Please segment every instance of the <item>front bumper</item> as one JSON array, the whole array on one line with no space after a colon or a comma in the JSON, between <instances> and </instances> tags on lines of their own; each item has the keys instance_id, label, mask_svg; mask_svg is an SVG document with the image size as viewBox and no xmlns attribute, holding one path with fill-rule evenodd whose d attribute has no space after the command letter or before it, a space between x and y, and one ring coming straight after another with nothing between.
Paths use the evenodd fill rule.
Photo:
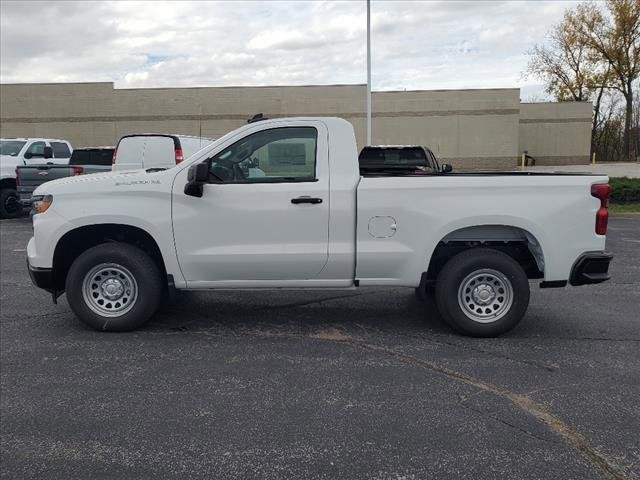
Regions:
<instances>
[{"instance_id":1,"label":"front bumper","mask_svg":"<svg viewBox=\"0 0 640 480\"><path fill-rule=\"evenodd\" d=\"M54 293L55 289L54 277L52 268L40 268L31 266L27 259L27 264L30 277L34 285L47 291Z\"/></svg>"},{"instance_id":2,"label":"front bumper","mask_svg":"<svg viewBox=\"0 0 640 480\"><path fill-rule=\"evenodd\" d=\"M580 256L573 265L569 282L573 286L600 283L610 279L608 271L610 263L614 255L606 252L587 252Z\"/></svg>"}]
</instances>

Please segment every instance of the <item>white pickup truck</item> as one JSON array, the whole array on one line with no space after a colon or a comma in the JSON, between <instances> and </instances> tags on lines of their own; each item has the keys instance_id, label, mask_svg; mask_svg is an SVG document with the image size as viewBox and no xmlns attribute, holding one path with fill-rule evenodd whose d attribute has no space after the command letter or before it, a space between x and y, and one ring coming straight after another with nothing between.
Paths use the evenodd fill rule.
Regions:
<instances>
[{"instance_id":1,"label":"white pickup truck","mask_svg":"<svg viewBox=\"0 0 640 480\"><path fill-rule=\"evenodd\" d=\"M16 168L23 165L44 164L59 165L68 163L73 151L70 143L66 140L38 138L17 138L7 139L1 138L0 143L0 218L13 218L21 215L22 209L17 191L17 175Z\"/></svg>"},{"instance_id":2,"label":"white pickup truck","mask_svg":"<svg viewBox=\"0 0 640 480\"><path fill-rule=\"evenodd\" d=\"M500 173L436 173L395 176L391 173L360 174L353 127L339 118L290 118L258 121L232 131L173 168L162 171L115 172L66 178L45 183L34 192L33 236L27 246L29 272L35 284L51 292L55 300L65 290L70 307L83 322L102 331L127 331L141 326L151 318L163 298L175 289L350 289L370 286L415 287L419 294L433 294L442 317L459 333L476 336L496 336L513 328L524 315L528 305L530 279L541 279L541 287L559 287L606 281L611 255L604 252L609 188L607 176Z\"/></svg>"}]
</instances>

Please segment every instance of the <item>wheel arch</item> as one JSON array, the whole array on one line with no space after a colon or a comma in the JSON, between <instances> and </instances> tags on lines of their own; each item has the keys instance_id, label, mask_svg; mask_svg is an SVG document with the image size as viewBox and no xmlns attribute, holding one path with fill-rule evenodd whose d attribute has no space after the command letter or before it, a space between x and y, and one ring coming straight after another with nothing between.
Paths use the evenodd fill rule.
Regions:
<instances>
[{"instance_id":1,"label":"wheel arch","mask_svg":"<svg viewBox=\"0 0 640 480\"><path fill-rule=\"evenodd\" d=\"M59 239L54 250L52 265L54 275L53 279L56 289L60 292L64 291L66 278L72 263L82 253L90 248L104 243L115 242L126 243L137 247L149 255L161 271L163 280L167 278L167 272L164 260L158 244L152 235L142 228L126 224L109 223L80 226L68 231Z\"/></svg>"},{"instance_id":2,"label":"wheel arch","mask_svg":"<svg viewBox=\"0 0 640 480\"><path fill-rule=\"evenodd\" d=\"M545 269L545 259L542 245L538 238L527 229L518 226L506 224L485 224L468 226L457 228L442 236L436 245L430 259L427 271L423 273L422 282L434 282L441 269L447 261L460 252L474 248L484 247L504 252L516 260L523 268L529 278L543 278Z\"/></svg>"}]
</instances>

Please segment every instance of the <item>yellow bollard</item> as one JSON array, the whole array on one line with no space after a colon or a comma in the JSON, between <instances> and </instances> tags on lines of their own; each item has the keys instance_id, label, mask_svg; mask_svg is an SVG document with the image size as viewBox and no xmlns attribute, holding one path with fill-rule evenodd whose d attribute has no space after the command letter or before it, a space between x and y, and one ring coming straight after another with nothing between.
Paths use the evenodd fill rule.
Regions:
<instances>
[{"instance_id":1,"label":"yellow bollard","mask_svg":"<svg viewBox=\"0 0 640 480\"><path fill-rule=\"evenodd\" d=\"M521 166L521 170L523 171L525 170L526 154L524 153L522 153Z\"/></svg>"},{"instance_id":2,"label":"yellow bollard","mask_svg":"<svg viewBox=\"0 0 640 480\"><path fill-rule=\"evenodd\" d=\"M592 157L592 164L594 164L595 166L596 162L596 154L597 153L593 152Z\"/></svg>"}]
</instances>

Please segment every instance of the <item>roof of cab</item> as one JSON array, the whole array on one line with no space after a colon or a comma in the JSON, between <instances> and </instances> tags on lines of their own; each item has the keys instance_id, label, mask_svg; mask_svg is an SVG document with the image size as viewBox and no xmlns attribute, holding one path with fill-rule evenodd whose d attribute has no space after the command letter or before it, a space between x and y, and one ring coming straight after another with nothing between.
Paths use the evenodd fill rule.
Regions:
<instances>
[{"instance_id":1,"label":"roof of cab","mask_svg":"<svg viewBox=\"0 0 640 480\"><path fill-rule=\"evenodd\" d=\"M1 138L0 141L33 141L31 140L40 141L54 141L61 142L70 143L67 139L49 138L31 137L27 138L21 137L17 137L15 138Z\"/></svg>"}]
</instances>

